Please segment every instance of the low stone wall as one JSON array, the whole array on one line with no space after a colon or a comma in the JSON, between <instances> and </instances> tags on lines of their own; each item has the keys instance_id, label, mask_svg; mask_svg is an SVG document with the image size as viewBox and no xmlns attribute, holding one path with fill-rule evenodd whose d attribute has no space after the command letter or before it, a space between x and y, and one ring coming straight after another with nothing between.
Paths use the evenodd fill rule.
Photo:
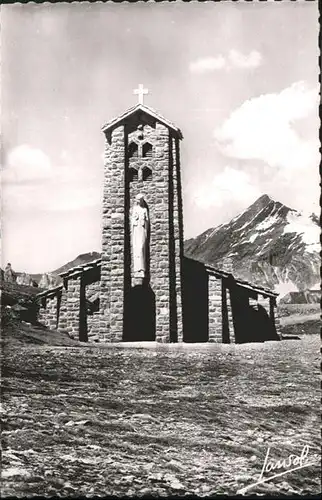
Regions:
<instances>
[{"instance_id":1,"label":"low stone wall","mask_svg":"<svg viewBox=\"0 0 322 500\"><path fill-rule=\"evenodd\" d=\"M233 315L232 311L231 298L229 289L226 289L227 305L228 322L229 328L229 342L231 343L235 343L235 334L233 320Z\"/></svg>"},{"instance_id":2,"label":"low stone wall","mask_svg":"<svg viewBox=\"0 0 322 500\"><path fill-rule=\"evenodd\" d=\"M88 315L87 318L88 338L88 342L97 342L101 340L99 335L100 321L100 312L98 311L99 312L94 312L93 315Z\"/></svg>"},{"instance_id":3,"label":"low stone wall","mask_svg":"<svg viewBox=\"0 0 322 500\"><path fill-rule=\"evenodd\" d=\"M264 312L260 316L260 309L264 308L268 316L275 325L277 333L280 337L280 321L277 310L275 297L243 287L215 272L207 274L201 276L202 264L193 263L199 270L191 275L189 280L189 273L185 272L188 287L195 289L197 278L203 279L203 286L198 288L193 294L188 296L188 307L189 311L195 306L202 310L203 316L198 317L194 326L195 330L204 322L205 335L198 338L198 334L188 335L185 341L206 341L219 343L226 342L244 342L261 341L261 336L269 323L268 319ZM63 287L49 291L49 296L42 297L38 315L39 322L51 329L57 329L65 331L73 338L86 342L110 341L110 338L101 336L102 320L101 285L98 273L90 274L79 272L65 280ZM169 322L168 295L164 294L157 305L157 316L164 315L164 321ZM157 330L156 340L160 342L168 342L168 337L159 335ZM193 320L196 310L190 317L186 307L186 313L189 317L189 323ZM256 326L258 320L263 322L263 328ZM203 304L208 305L208 310L203 308ZM241 311L241 306L245 308L245 313ZM93 307L91 307L88 301L92 301ZM198 301L199 296L205 300ZM104 329L108 333L107 324ZM267 336L268 341L273 339ZM166 277L164 284L168 281Z\"/></svg>"},{"instance_id":4,"label":"low stone wall","mask_svg":"<svg viewBox=\"0 0 322 500\"><path fill-rule=\"evenodd\" d=\"M38 316L38 321L51 329L58 329L67 332L71 338L76 339L83 340L96 341L99 329L99 311L95 312L91 315L86 315L86 307L85 298L87 293L89 298L100 291L100 282L96 281L85 286L85 290L81 280L81 274L73 278L65 281L62 289L58 290L54 296L44 297L41 300Z\"/></svg>"},{"instance_id":5,"label":"low stone wall","mask_svg":"<svg viewBox=\"0 0 322 500\"><path fill-rule=\"evenodd\" d=\"M60 297L58 299L57 306L59 307L58 316L58 322L57 329L67 331L68 318L67 317L68 313L67 302L67 292L65 288L64 287L61 291Z\"/></svg>"},{"instance_id":6,"label":"low stone wall","mask_svg":"<svg viewBox=\"0 0 322 500\"><path fill-rule=\"evenodd\" d=\"M210 274L208 278L209 294L208 298L209 310L209 342L215 342L222 343L222 300L221 296L222 290L221 279L216 277Z\"/></svg>"},{"instance_id":7,"label":"low stone wall","mask_svg":"<svg viewBox=\"0 0 322 500\"><path fill-rule=\"evenodd\" d=\"M225 343L235 343L235 333L234 328L233 317L230 292L229 285L224 278L222 281L222 322L223 328L222 341Z\"/></svg>"},{"instance_id":8,"label":"low stone wall","mask_svg":"<svg viewBox=\"0 0 322 500\"><path fill-rule=\"evenodd\" d=\"M48 298L42 299L41 305L39 309L38 317L38 321L43 324L47 327L51 329L57 329L57 312L58 296L58 292L55 296Z\"/></svg>"},{"instance_id":9,"label":"low stone wall","mask_svg":"<svg viewBox=\"0 0 322 500\"><path fill-rule=\"evenodd\" d=\"M68 280L67 289L67 301L66 330L71 338L79 340L79 328L80 306L80 284L81 278L79 276Z\"/></svg>"},{"instance_id":10,"label":"low stone wall","mask_svg":"<svg viewBox=\"0 0 322 500\"><path fill-rule=\"evenodd\" d=\"M90 299L95 294L100 292L100 281L96 281L87 285L86 286L86 297Z\"/></svg>"},{"instance_id":11,"label":"low stone wall","mask_svg":"<svg viewBox=\"0 0 322 500\"><path fill-rule=\"evenodd\" d=\"M281 324L279 313L277 308L276 307L274 312L275 318L275 323L277 335L281 338L282 337Z\"/></svg>"},{"instance_id":12,"label":"low stone wall","mask_svg":"<svg viewBox=\"0 0 322 500\"><path fill-rule=\"evenodd\" d=\"M94 314L87 314L86 320L87 324L87 334L88 342L96 342L104 340L100 336L100 317L101 315L99 310L92 313ZM96 280L86 285L85 290L85 298L90 301L96 300L100 295L100 281Z\"/></svg>"}]
</instances>

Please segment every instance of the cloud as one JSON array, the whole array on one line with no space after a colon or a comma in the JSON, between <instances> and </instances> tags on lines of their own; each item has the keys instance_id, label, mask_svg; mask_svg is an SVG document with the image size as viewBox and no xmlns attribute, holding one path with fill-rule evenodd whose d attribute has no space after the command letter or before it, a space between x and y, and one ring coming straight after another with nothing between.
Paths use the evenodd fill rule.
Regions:
<instances>
[{"instance_id":1,"label":"cloud","mask_svg":"<svg viewBox=\"0 0 322 500\"><path fill-rule=\"evenodd\" d=\"M246 101L238 108L232 112L230 116L214 134L222 153L230 157L246 160L260 160L272 167L288 168L293 170L297 168L305 168L316 165L318 161L318 117L317 113L318 95L318 88L308 88L304 82L298 82L278 93L262 95ZM311 115L315 110L316 128L316 136L304 139L297 131L295 122Z\"/></svg>"},{"instance_id":2,"label":"cloud","mask_svg":"<svg viewBox=\"0 0 322 500\"><path fill-rule=\"evenodd\" d=\"M238 51L234 50L230 50L228 57L232 67L241 68L255 68L261 65L262 59L261 54L257 51L251 51L248 55L244 55Z\"/></svg>"},{"instance_id":3,"label":"cloud","mask_svg":"<svg viewBox=\"0 0 322 500\"><path fill-rule=\"evenodd\" d=\"M250 176L243 171L227 166L226 165L225 169L214 177L211 183L205 183L197 189L193 188L195 193L194 198L195 204L202 209L207 209L211 207L221 207L231 203L234 203L246 206L251 203L262 194L260 190L251 183Z\"/></svg>"},{"instance_id":4,"label":"cloud","mask_svg":"<svg viewBox=\"0 0 322 500\"><path fill-rule=\"evenodd\" d=\"M53 172L49 158L44 152L39 149L34 148L28 145L20 145L9 152L6 166L3 171L2 176L3 182L10 182L19 183L40 181L51 177Z\"/></svg>"},{"instance_id":5,"label":"cloud","mask_svg":"<svg viewBox=\"0 0 322 500\"><path fill-rule=\"evenodd\" d=\"M257 51L252 51L246 55L236 50L230 50L227 56L225 57L221 54L215 57L207 57L198 59L190 64L189 68L192 73L203 73L212 72L218 70L245 69L255 68L259 66L262 62L262 58L261 54Z\"/></svg>"},{"instance_id":6,"label":"cloud","mask_svg":"<svg viewBox=\"0 0 322 500\"><path fill-rule=\"evenodd\" d=\"M67 212L81 210L99 205L101 200L101 190L102 180L98 172L86 169L85 171L70 165L52 165L48 156L42 151L27 145L21 145L9 152L7 162L2 173L3 200L2 204L4 212L15 213L45 211L63 211Z\"/></svg>"},{"instance_id":7,"label":"cloud","mask_svg":"<svg viewBox=\"0 0 322 500\"><path fill-rule=\"evenodd\" d=\"M197 60L191 63L189 67L191 72L196 73L200 73L209 72L225 68L227 63L226 59L221 55L220 55L216 57L212 57L202 58Z\"/></svg>"}]
</instances>

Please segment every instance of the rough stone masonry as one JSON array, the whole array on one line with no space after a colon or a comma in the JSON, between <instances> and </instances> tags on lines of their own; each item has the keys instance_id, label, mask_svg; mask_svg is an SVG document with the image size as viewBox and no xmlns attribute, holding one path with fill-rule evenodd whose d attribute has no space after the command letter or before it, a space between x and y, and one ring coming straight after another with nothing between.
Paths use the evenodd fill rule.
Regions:
<instances>
[{"instance_id":1,"label":"rough stone masonry","mask_svg":"<svg viewBox=\"0 0 322 500\"><path fill-rule=\"evenodd\" d=\"M177 340L182 340L181 269L183 235L182 226L182 203L179 166L179 141L182 135L177 128L160 118L142 105L138 105L135 111L104 127L105 143L102 253L100 303L100 337L108 341L122 341L124 328L131 328L131 320L126 321L127 311L130 307L131 289L137 286L146 287L153 294L155 313L155 339L160 342L171 342L171 335L175 335ZM134 283L131 271L130 212L134 199L139 193L143 193L148 206L150 220L149 275L143 284L138 285Z\"/></svg>"},{"instance_id":2,"label":"rough stone masonry","mask_svg":"<svg viewBox=\"0 0 322 500\"><path fill-rule=\"evenodd\" d=\"M229 262L223 262L221 270L187 258L183 254L183 213L180 158L180 142L183 136L178 128L147 106L140 103L102 128L105 137L104 180L102 216L102 254L100 259L69 270L61 274L63 284L39 294L41 305L39 319L52 328L65 329L73 337L83 341L117 342L132 340L155 340L162 343L175 342L240 342L279 339L276 329L276 293L234 278ZM138 194L143 194L149 218L147 268L145 276L139 282L134 275L131 248L131 210Z\"/></svg>"}]
</instances>

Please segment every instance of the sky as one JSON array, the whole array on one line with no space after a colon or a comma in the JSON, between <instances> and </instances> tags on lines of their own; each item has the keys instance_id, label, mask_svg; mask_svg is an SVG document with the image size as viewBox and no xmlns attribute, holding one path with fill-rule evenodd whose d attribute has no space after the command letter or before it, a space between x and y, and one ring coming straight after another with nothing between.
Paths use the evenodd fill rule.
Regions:
<instances>
[{"instance_id":1,"label":"sky","mask_svg":"<svg viewBox=\"0 0 322 500\"><path fill-rule=\"evenodd\" d=\"M183 134L181 146L185 238L194 237L209 228L227 222L245 209L264 193L294 209L319 213L318 68L318 2L294 2L146 3L14 4L1 6L1 94L2 267L9 261L16 271L41 272L53 270L82 253L101 250L101 214L104 137L101 126L137 103L133 90L141 83L150 90L144 102L180 128Z\"/></svg>"}]
</instances>

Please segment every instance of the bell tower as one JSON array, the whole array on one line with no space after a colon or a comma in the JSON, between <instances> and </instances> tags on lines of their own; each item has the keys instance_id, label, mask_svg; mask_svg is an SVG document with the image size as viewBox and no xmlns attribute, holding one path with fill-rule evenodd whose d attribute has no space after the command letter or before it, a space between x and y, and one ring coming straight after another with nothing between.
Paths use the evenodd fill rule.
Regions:
<instances>
[{"instance_id":1,"label":"bell tower","mask_svg":"<svg viewBox=\"0 0 322 500\"><path fill-rule=\"evenodd\" d=\"M102 129L105 136L104 180L102 234L102 250L100 304L100 323L99 332L101 341L118 342L122 341L155 340L159 342L171 342L182 341L182 283L183 231L182 198L180 167L180 141L182 137L180 130L153 110L143 104L143 97L148 91L140 86L135 92L139 95L139 103L117 118L106 124ZM133 226L131 222L131 216L136 199L143 197L144 209L148 223L144 253L146 269L140 278L134 271L133 238Z\"/></svg>"}]
</instances>

